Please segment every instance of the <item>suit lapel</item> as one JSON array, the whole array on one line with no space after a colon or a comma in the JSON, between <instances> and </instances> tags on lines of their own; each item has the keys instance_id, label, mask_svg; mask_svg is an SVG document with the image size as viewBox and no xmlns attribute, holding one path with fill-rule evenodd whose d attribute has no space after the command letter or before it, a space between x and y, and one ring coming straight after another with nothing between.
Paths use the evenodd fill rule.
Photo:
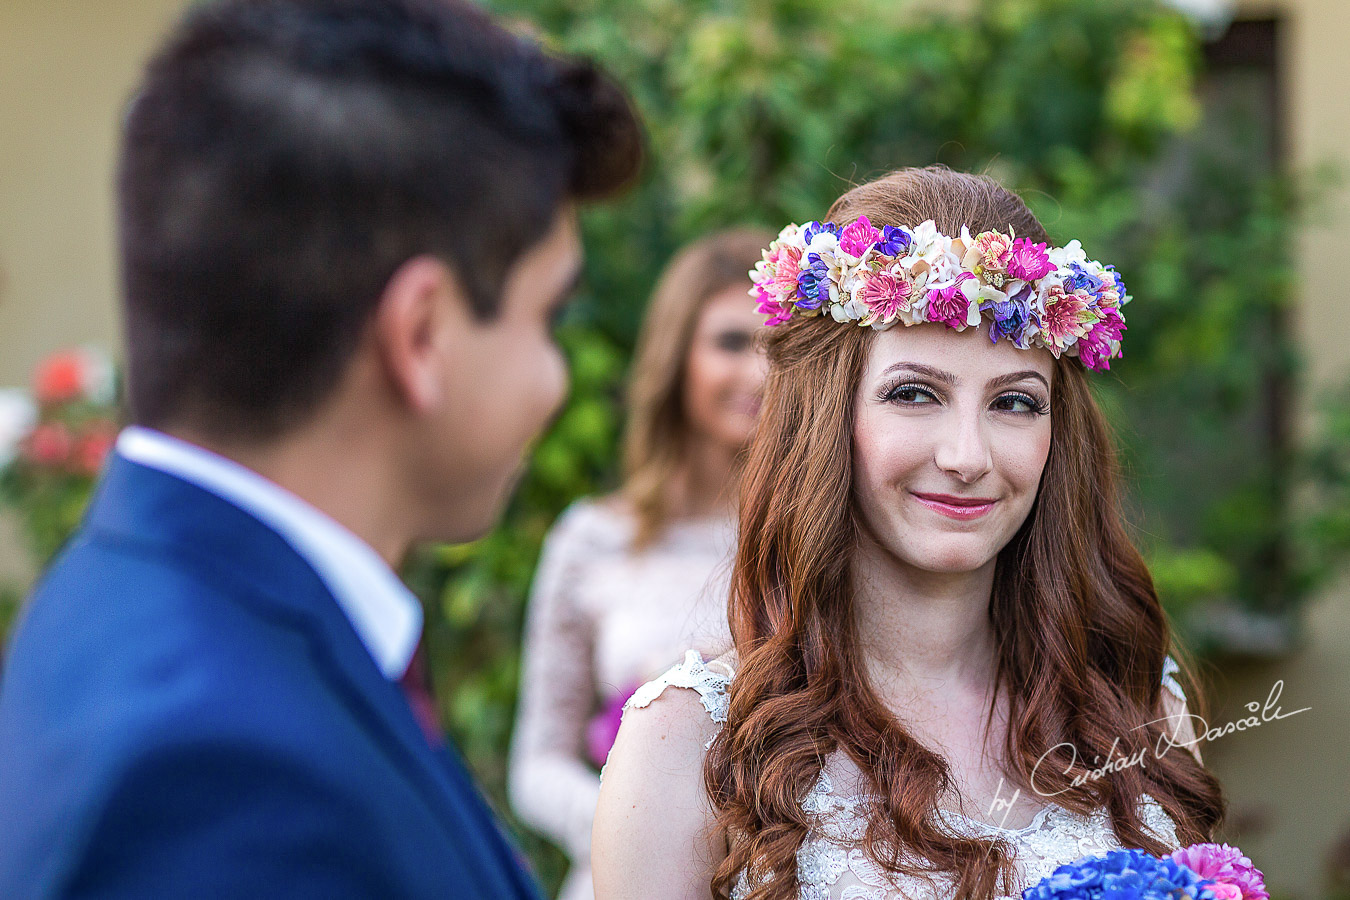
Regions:
<instances>
[{"instance_id":1,"label":"suit lapel","mask_svg":"<svg viewBox=\"0 0 1350 900\"><path fill-rule=\"evenodd\" d=\"M396 766L415 783L453 836L462 830L466 787L429 745L399 686L386 680L319 575L281 536L246 511L208 491L177 476L135 463L114 454L86 515L85 528L102 539L159 551L176 565L196 569L216 583L228 586L230 596L262 617L306 633L314 665L366 729L378 739Z\"/></svg>"}]
</instances>

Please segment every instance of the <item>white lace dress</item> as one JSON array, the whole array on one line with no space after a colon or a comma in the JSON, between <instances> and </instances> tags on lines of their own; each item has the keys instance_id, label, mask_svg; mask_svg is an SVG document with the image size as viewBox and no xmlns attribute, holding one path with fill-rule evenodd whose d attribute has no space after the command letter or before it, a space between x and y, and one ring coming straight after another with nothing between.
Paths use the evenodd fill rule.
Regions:
<instances>
[{"instance_id":1,"label":"white lace dress","mask_svg":"<svg viewBox=\"0 0 1350 900\"><path fill-rule=\"evenodd\" d=\"M952 895L952 882L936 875L933 881L891 875L870 861L858 845L865 829L864 807L867 797L859 788L860 772L842 753L829 758L815 785L803 800L803 808L819 822L797 853L801 900L939 900ZM1087 855L1121 849L1104 809L1086 817L1053 804L1042 808L1028 825L1019 829L1005 829L950 811L941 812L946 825L958 833L1004 839L1014 849L1018 878L1018 894L997 899L1010 900L1061 865ZM698 652L690 649L682 663L640 688L625 708L646 707L669 686L696 690L710 718L718 724L727 722L728 690L734 673L716 662L706 663ZM1138 809L1144 826L1171 846L1179 846L1173 822L1154 798L1145 794ZM1176 664L1169 655L1164 668L1163 685L1184 702L1184 697L1174 677ZM746 896L749 887L744 876L733 890L733 898Z\"/></svg>"},{"instance_id":2,"label":"white lace dress","mask_svg":"<svg viewBox=\"0 0 1350 900\"><path fill-rule=\"evenodd\" d=\"M735 547L735 523L728 515L674 521L641 553L632 548L637 523L631 514L605 502L583 499L567 508L546 539L529 600L520 699L511 750L509 784L512 805L521 820L545 834L567 852L572 863L559 900L589 900L593 897L589 864L591 831L600 782L588 759L586 731L592 716L681 659L688 647L716 656L731 647L726 612L731 556Z\"/></svg>"}]
</instances>

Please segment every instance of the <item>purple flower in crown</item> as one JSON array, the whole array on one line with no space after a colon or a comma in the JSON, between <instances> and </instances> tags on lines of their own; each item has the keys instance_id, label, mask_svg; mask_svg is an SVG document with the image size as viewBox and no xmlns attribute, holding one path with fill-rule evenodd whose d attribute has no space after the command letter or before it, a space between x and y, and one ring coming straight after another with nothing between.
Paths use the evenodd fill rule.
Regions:
<instances>
[{"instance_id":1,"label":"purple flower in crown","mask_svg":"<svg viewBox=\"0 0 1350 900\"><path fill-rule=\"evenodd\" d=\"M981 304L980 311L991 317L990 334L991 343L1006 337L1021 349L1027 349L1026 332L1032 318L1030 306L1031 291L1029 287L1023 289L1018 294L1003 301L987 300Z\"/></svg>"},{"instance_id":2,"label":"purple flower in crown","mask_svg":"<svg viewBox=\"0 0 1350 900\"><path fill-rule=\"evenodd\" d=\"M1186 867L1204 879L1214 882L1210 887L1216 900L1269 900L1263 874L1239 849L1225 844L1194 844L1171 853L1171 860Z\"/></svg>"},{"instance_id":3,"label":"purple flower in crown","mask_svg":"<svg viewBox=\"0 0 1350 900\"><path fill-rule=\"evenodd\" d=\"M803 244L809 246L815 236L821 233L829 233L839 237L840 232L840 228L833 223L826 222L825 223L812 221L803 230Z\"/></svg>"},{"instance_id":4,"label":"purple flower in crown","mask_svg":"<svg viewBox=\"0 0 1350 900\"><path fill-rule=\"evenodd\" d=\"M886 256L897 257L905 253L910 247L913 241L911 233L904 227L884 226L882 230L882 237L875 247L878 253Z\"/></svg>"},{"instance_id":5,"label":"purple flower in crown","mask_svg":"<svg viewBox=\"0 0 1350 900\"><path fill-rule=\"evenodd\" d=\"M801 270L798 281L798 294L800 298L795 302L798 308L808 310L819 310L829 299L829 291L830 285L828 264L816 253L810 253L807 257L808 265Z\"/></svg>"},{"instance_id":6,"label":"purple flower in crown","mask_svg":"<svg viewBox=\"0 0 1350 900\"><path fill-rule=\"evenodd\" d=\"M905 278L886 272L870 275L858 293L858 297L868 308L875 320L882 321L891 321L901 312L908 311L910 307L910 298L913 287Z\"/></svg>"},{"instance_id":7,"label":"purple flower in crown","mask_svg":"<svg viewBox=\"0 0 1350 900\"><path fill-rule=\"evenodd\" d=\"M862 258L872 246L882 237L882 233L871 224L866 215L860 217L841 231L839 235L839 246L842 251L856 258Z\"/></svg>"},{"instance_id":8,"label":"purple flower in crown","mask_svg":"<svg viewBox=\"0 0 1350 900\"><path fill-rule=\"evenodd\" d=\"M1045 277L1055 269L1048 256L1045 243L1034 243L1025 238L1017 238L1012 245L1007 271L1012 278L1024 281L1032 281Z\"/></svg>"},{"instance_id":9,"label":"purple flower in crown","mask_svg":"<svg viewBox=\"0 0 1350 900\"><path fill-rule=\"evenodd\" d=\"M928 293L927 320L931 322L940 322L961 331L970 324L970 301L963 289L964 282L975 279L973 274L963 271L953 283L944 288L935 288Z\"/></svg>"}]
</instances>

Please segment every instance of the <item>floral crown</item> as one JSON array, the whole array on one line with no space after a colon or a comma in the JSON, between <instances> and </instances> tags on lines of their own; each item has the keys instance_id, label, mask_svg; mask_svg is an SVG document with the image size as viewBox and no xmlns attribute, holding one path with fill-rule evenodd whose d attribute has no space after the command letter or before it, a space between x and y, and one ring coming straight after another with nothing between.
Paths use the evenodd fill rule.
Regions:
<instances>
[{"instance_id":1,"label":"floral crown","mask_svg":"<svg viewBox=\"0 0 1350 900\"><path fill-rule=\"evenodd\" d=\"M794 316L830 315L836 320L884 330L899 322L907 326L937 321L959 331L988 319L991 341L1006 337L1018 348L1046 347L1055 357L1076 355L1089 370L1108 370L1111 359L1121 356L1121 336L1127 328L1120 308L1131 299L1115 269L1087 258L1078 240L1052 250L1009 232L987 231L973 237L964 225L958 238L940 234L931 219L913 228L886 226L879 230L864 215L846 226L812 221L803 226L788 225L768 247L751 275L758 311L768 315L766 326L780 325Z\"/></svg>"}]
</instances>

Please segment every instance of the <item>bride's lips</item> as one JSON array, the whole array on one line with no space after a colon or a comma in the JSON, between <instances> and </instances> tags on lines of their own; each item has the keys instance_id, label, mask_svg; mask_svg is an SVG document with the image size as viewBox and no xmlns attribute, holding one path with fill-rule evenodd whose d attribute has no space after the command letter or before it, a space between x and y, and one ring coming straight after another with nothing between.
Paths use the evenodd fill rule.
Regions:
<instances>
[{"instance_id":1,"label":"bride's lips","mask_svg":"<svg viewBox=\"0 0 1350 900\"><path fill-rule=\"evenodd\" d=\"M987 514L998 501L993 498L963 497L952 495L911 492L918 501L929 508L947 517L959 520L972 520Z\"/></svg>"}]
</instances>

